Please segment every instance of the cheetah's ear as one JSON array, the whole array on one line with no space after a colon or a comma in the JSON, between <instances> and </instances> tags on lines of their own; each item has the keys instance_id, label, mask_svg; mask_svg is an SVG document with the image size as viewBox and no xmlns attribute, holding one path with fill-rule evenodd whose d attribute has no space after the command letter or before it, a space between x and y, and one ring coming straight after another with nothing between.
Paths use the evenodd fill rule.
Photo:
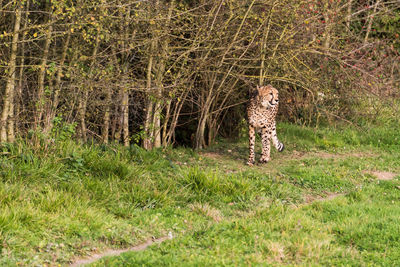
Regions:
<instances>
[{"instance_id":1,"label":"cheetah's ear","mask_svg":"<svg viewBox=\"0 0 400 267\"><path fill-rule=\"evenodd\" d=\"M258 96L260 93L260 89L262 89L262 86L258 85L256 86L256 90L255 90Z\"/></svg>"},{"instance_id":2,"label":"cheetah's ear","mask_svg":"<svg viewBox=\"0 0 400 267\"><path fill-rule=\"evenodd\" d=\"M256 90L252 89L250 92L250 98L257 98L259 94L259 90L260 86L259 88L258 84Z\"/></svg>"}]
</instances>

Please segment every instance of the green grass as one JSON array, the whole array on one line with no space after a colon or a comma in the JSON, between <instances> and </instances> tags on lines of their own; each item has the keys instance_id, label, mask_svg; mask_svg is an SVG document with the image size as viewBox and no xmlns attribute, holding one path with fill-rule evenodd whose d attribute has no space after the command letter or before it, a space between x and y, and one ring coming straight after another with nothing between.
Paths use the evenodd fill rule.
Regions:
<instances>
[{"instance_id":1,"label":"green grass","mask_svg":"<svg viewBox=\"0 0 400 267\"><path fill-rule=\"evenodd\" d=\"M324 128L307 128L281 123L278 127L279 138L285 143L286 149L282 154L272 150L272 161L265 165L246 166L247 150L247 138L232 142L221 140L213 146L199 153L183 148L147 151L135 146L124 148L117 145L80 145L65 140L37 149L22 140L13 145L3 145L0 150L0 264L5 266L65 265L78 258L110 248L119 248L133 246L151 238L173 233L174 239L149 247L146 251L125 253L118 257L109 257L96 262L93 266L224 265L297 265L301 266L320 265L348 265L352 266L381 265L394 266L400 261L398 249L400 240L399 177L391 181L377 181L370 171L388 171L400 174L400 145L398 129L379 127L361 130L344 127L334 129ZM332 200L310 202L333 193L344 194Z\"/></svg>"},{"instance_id":2,"label":"green grass","mask_svg":"<svg viewBox=\"0 0 400 267\"><path fill-rule=\"evenodd\" d=\"M394 266L400 260L400 253L398 249L400 242L399 216L400 212L399 204L400 198L393 183L399 184L399 181L391 183L371 184L362 191L329 201L323 202L315 202L311 205L294 207L281 204L262 209L244 218L237 218L221 222L217 224L210 224L158 246L156 245L143 252L126 253L119 257L105 258L92 266L135 266L142 265L149 266L192 265L197 266L214 265L245 265L254 264L293 265L308 266L312 265L331 266L363 266L367 265Z\"/></svg>"}]
</instances>

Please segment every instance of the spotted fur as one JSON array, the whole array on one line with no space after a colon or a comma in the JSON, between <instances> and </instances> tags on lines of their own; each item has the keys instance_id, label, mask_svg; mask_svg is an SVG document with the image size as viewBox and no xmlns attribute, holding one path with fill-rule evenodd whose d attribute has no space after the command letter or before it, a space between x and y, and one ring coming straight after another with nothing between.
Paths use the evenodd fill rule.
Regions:
<instances>
[{"instance_id":1,"label":"spotted fur","mask_svg":"<svg viewBox=\"0 0 400 267\"><path fill-rule=\"evenodd\" d=\"M247 110L249 129L249 158L247 164L252 166L255 162L255 153L254 149L255 145L255 138L256 130L261 133L262 147L262 156L259 163L267 163L270 159L270 142L271 138L276 149L280 152L284 150L284 145L278 140L276 132L276 116L278 109L279 102L278 91L270 85L258 87L257 85L257 90L254 91L251 97Z\"/></svg>"}]
</instances>

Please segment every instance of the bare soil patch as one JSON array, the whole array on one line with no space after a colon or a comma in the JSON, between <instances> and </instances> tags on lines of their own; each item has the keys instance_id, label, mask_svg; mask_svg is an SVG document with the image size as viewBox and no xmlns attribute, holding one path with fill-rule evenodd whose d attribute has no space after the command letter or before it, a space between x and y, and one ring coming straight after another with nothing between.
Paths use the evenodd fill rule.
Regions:
<instances>
[{"instance_id":1,"label":"bare soil patch","mask_svg":"<svg viewBox=\"0 0 400 267\"><path fill-rule=\"evenodd\" d=\"M326 196L322 197L321 196L315 197L316 196L307 195L305 196L305 200L306 204L310 204L316 201L320 201L323 202L332 200L338 197L346 195L344 193L340 193L328 192Z\"/></svg>"},{"instance_id":2,"label":"bare soil patch","mask_svg":"<svg viewBox=\"0 0 400 267\"><path fill-rule=\"evenodd\" d=\"M189 204L189 208L193 211L208 217L212 218L215 222L219 222L222 221L223 217L223 216L219 210L210 206L209 204L193 203L195 204Z\"/></svg>"},{"instance_id":3,"label":"bare soil patch","mask_svg":"<svg viewBox=\"0 0 400 267\"><path fill-rule=\"evenodd\" d=\"M136 246L124 249L114 250L108 250L101 253L90 256L89 258L79 259L70 265L72 267L84 266L84 265L92 263L99 260L104 257L109 256L118 256L123 253L125 252L134 251L142 251L144 250L151 245L155 244L156 243L161 243L171 238L167 236L156 239L151 239L146 241L146 242Z\"/></svg>"},{"instance_id":4,"label":"bare soil patch","mask_svg":"<svg viewBox=\"0 0 400 267\"><path fill-rule=\"evenodd\" d=\"M397 175L396 173L384 171L373 171L369 172L369 173L377 177L378 180L393 180Z\"/></svg>"},{"instance_id":5,"label":"bare soil patch","mask_svg":"<svg viewBox=\"0 0 400 267\"><path fill-rule=\"evenodd\" d=\"M224 155L218 153L212 152L204 152L200 153L201 156L206 157L211 159L215 159L216 160L224 158Z\"/></svg>"}]
</instances>

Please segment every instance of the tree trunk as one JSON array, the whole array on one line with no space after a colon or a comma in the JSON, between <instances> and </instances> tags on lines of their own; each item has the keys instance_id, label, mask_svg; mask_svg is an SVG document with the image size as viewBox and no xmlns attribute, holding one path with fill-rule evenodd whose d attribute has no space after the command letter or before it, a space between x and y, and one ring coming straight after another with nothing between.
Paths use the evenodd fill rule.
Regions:
<instances>
[{"instance_id":1,"label":"tree trunk","mask_svg":"<svg viewBox=\"0 0 400 267\"><path fill-rule=\"evenodd\" d=\"M22 111L23 107L22 93L22 89L24 86L24 82L25 74L24 76L25 64L25 39L26 39L24 34L23 33L21 37L20 54L20 64L18 78L18 85L16 89L15 102L14 100L15 107L14 126L17 132L18 130L20 125L19 124L19 117ZM23 29L26 29L28 24L30 1L28 0L26 2L26 10L24 20Z\"/></svg>"},{"instance_id":2,"label":"tree trunk","mask_svg":"<svg viewBox=\"0 0 400 267\"><path fill-rule=\"evenodd\" d=\"M123 89L122 102L122 120L123 138L123 142L124 146L128 147L130 145L129 134L129 92L125 89Z\"/></svg>"},{"instance_id":3,"label":"tree trunk","mask_svg":"<svg viewBox=\"0 0 400 267\"><path fill-rule=\"evenodd\" d=\"M353 0L348 0L347 12L346 23L346 27L349 32L350 30L351 19L352 11L352 4Z\"/></svg>"},{"instance_id":4,"label":"tree trunk","mask_svg":"<svg viewBox=\"0 0 400 267\"><path fill-rule=\"evenodd\" d=\"M217 133L217 116L209 116L209 118L207 122L208 126L208 145L210 145L214 143Z\"/></svg>"},{"instance_id":5,"label":"tree trunk","mask_svg":"<svg viewBox=\"0 0 400 267\"><path fill-rule=\"evenodd\" d=\"M146 84L148 94L146 108L146 116L144 124L144 128L145 136L143 142L143 147L148 150L152 149L153 148L152 144L153 134L152 126L153 108L153 101L150 96L151 94L151 88L152 82L151 75L153 67L153 53L155 49L156 44L156 40L153 39L151 43L150 52L147 70L147 86Z\"/></svg>"},{"instance_id":6,"label":"tree trunk","mask_svg":"<svg viewBox=\"0 0 400 267\"><path fill-rule=\"evenodd\" d=\"M15 21L12 42L8 76L6 86L6 88L3 99L3 108L1 116L0 125L0 142L13 142L15 137L14 136L14 100L15 82L16 62L18 46L19 34L21 19L21 5L17 4L15 16ZM6 127L8 122L8 134Z\"/></svg>"},{"instance_id":7,"label":"tree trunk","mask_svg":"<svg viewBox=\"0 0 400 267\"><path fill-rule=\"evenodd\" d=\"M208 113L206 112L202 112L202 116L200 118L198 126L196 132L195 141L194 145L195 149L201 149L205 147L205 142L204 137L205 129L207 118Z\"/></svg>"},{"instance_id":8,"label":"tree trunk","mask_svg":"<svg viewBox=\"0 0 400 267\"><path fill-rule=\"evenodd\" d=\"M261 61L260 65L259 80L259 85L262 86L264 82L264 78L265 74L264 75L265 60L266 54L265 56L266 44L266 38L263 38L263 39L261 45ZM264 37L266 35L262 36Z\"/></svg>"},{"instance_id":9,"label":"tree trunk","mask_svg":"<svg viewBox=\"0 0 400 267\"><path fill-rule=\"evenodd\" d=\"M78 113L78 117L80 128L80 135L81 141L86 142L87 142L87 135L86 118L87 100L88 102L89 91L93 89L91 85L89 87L84 89L84 91L79 99ZM100 40L99 33L97 36L95 45L93 49L91 62L90 65L90 70L92 70L96 61L96 58L99 46ZM91 74L91 71L89 71L89 74ZM89 75L90 78L93 75Z\"/></svg>"},{"instance_id":10,"label":"tree trunk","mask_svg":"<svg viewBox=\"0 0 400 267\"><path fill-rule=\"evenodd\" d=\"M264 83L265 73L265 64L266 54L267 42L271 26L271 18L274 12L275 4L275 2L270 12L269 13L267 23L267 27L265 27L265 29L263 33L262 40L260 47L261 58L259 80L259 84L261 87Z\"/></svg>"},{"instance_id":11,"label":"tree trunk","mask_svg":"<svg viewBox=\"0 0 400 267\"><path fill-rule=\"evenodd\" d=\"M122 105L123 97L124 86L119 86L121 87L118 93L117 100L118 98L118 104L115 105L114 108L113 120L111 124L111 138L116 142L120 142L121 140L121 136L123 119L122 116L123 109ZM118 62L117 53L118 55L117 45L112 45L114 46L111 46L113 57L113 62L114 66L118 69L118 73L124 75L127 71L128 68L124 65L121 72L121 69ZM124 46L121 51L125 51Z\"/></svg>"},{"instance_id":12,"label":"tree trunk","mask_svg":"<svg viewBox=\"0 0 400 267\"><path fill-rule=\"evenodd\" d=\"M50 24L47 30L46 35L46 39L45 41L43 55L38 77L38 88L36 106L36 108L35 129L39 129L41 125L43 113L44 113L45 101L44 91L45 85L44 86L45 80L47 63L49 54L49 50L51 42L52 32L53 29L51 24ZM48 20L51 21L51 19Z\"/></svg>"},{"instance_id":13,"label":"tree trunk","mask_svg":"<svg viewBox=\"0 0 400 267\"><path fill-rule=\"evenodd\" d=\"M163 86L162 81L163 77L163 73L165 69L164 66L164 62L161 60L158 64L158 70L156 76L156 80L155 84L157 89L156 98L156 100L154 104L153 117L152 126L153 124L153 136L154 138L153 143L153 147L157 148L162 146L161 145L161 121L162 103L161 105L162 98Z\"/></svg>"},{"instance_id":14,"label":"tree trunk","mask_svg":"<svg viewBox=\"0 0 400 267\"><path fill-rule=\"evenodd\" d=\"M53 98L51 105L48 112L49 113L46 117L46 120L44 128L44 133L48 133L52 130L53 126L53 121L56 115L57 109L59 102L59 96L61 88L61 81L63 74L64 63L65 63L67 52L69 46L71 35L69 31L67 37L68 38L66 38L63 49L60 62L57 69L57 75L54 87L54 91Z\"/></svg>"},{"instance_id":15,"label":"tree trunk","mask_svg":"<svg viewBox=\"0 0 400 267\"><path fill-rule=\"evenodd\" d=\"M112 131L115 133L114 137L117 142L121 140L121 132L122 134L122 141L125 146L129 146L130 142L129 137L129 95L128 84L130 80L129 75L129 60L130 50L128 47L131 41L136 34L136 28L132 33L130 37L129 30L129 24L133 22L130 15L131 13L131 6L127 6L127 11L123 10L120 10L119 15L122 22L119 29L122 34L123 38L120 45L120 51L117 52L117 47L113 46L114 61L116 66L120 65L122 67L118 67L119 71L122 76L123 83L118 93L118 103L115 107L115 114L113 123L113 127ZM117 53L120 53L121 57L121 61L118 65ZM118 1L118 4L121 5L121 1Z\"/></svg>"},{"instance_id":16,"label":"tree trunk","mask_svg":"<svg viewBox=\"0 0 400 267\"><path fill-rule=\"evenodd\" d=\"M105 102L105 108L103 120L102 137L102 142L107 145L109 137L110 119L110 112L111 100L111 96L112 92L110 87L108 85L105 90L106 95Z\"/></svg>"},{"instance_id":17,"label":"tree trunk","mask_svg":"<svg viewBox=\"0 0 400 267\"><path fill-rule=\"evenodd\" d=\"M380 3L380 0L377 0L377 1L374 7L373 12L369 17L368 19L368 23L366 33L364 40L364 43L365 45L368 41L369 36L372 26L374 17L376 14L377 9Z\"/></svg>"},{"instance_id":18,"label":"tree trunk","mask_svg":"<svg viewBox=\"0 0 400 267\"><path fill-rule=\"evenodd\" d=\"M330 47L331 39L331 33L333 24L332 23L330 15L329 3L327 2L326 2L324 10L324 14L323 14L325 22L325 32L324 45L325 53L327 53Z\"/></svg>"},{"instance_id":19,"label":"tree trunk","mask_svg":"<svg viewBox=\"0 0 400 267\"><path fill-rule=\"evenodd\" d=\"M121 133L122 129L121 128L122 126L120 125L122 121L122 119L120 113L120 109L121 107L117 105L115 105L114 110L114 119L112 120L111 127L111 138L116 142L120 142L121 137ZM121 97L119 94L119 98Z\"/></svg>"},{"instance_id":20,"label":"tree trunk","mask_svg":"<svg viewBox=\"0 0 400 267\"><path fill-rule=\"evenodd\" d=\"M153 125L154 127L154 141L153 146L157 148L157 147L161 147L162 143L161 142L161 116L163 108L162 105L162 99L164 88L163 82L167 57L169 46L169 40L168 35L169 27L172 15L172 11L174 7L174 0L169 5L167 21L163 27L165 29L165 33L164 39L161 45L161 51L160 60L157 62L158 68L157 68L155 84L157 89L157 94L156 101L154 105Z\"/></svg>"},{"instance_id":21,"label":"tree trunk","mask_svg":"<svg viewBox=\"0 0 400 267\"><path fill-rule=\"evenodd\" d=\"M162 146L165 147L167 146L167 129L168 123L170 119L171 105L171 99L167 100L166 112L165 113L164 122L162 128Z\"/></svg>"},{"instance_id":22,"label":"tree trunk","mask_svg":"<svg viewBox=\"0 0 400 267\"><path fill-rule=\"evenodd\" d=\"M205 132L207 120L208 120L209 112L212 102L213 97L212 99L213 90L209 90L207 97L201 111L198 124L197 131L196 129L195 143L194 145L195 149L201 149L205 147Z\"/></svg>"},{"instance_id":23,"label":"tree trunk","mask_svg":"<svg viewBox=\"0 0 400 267\"><path fill-rule=\"evenodd\" d=\"M169 129L165 138L166 139L165 146L171 144L175 137L174 138L175 131L178 121L180 113L186 98L190 90L189 88L192 88L192 86L188 86L190 87L186 89L185 90L181 95L178 99L177 103L175 105L174 111L172 117L172 121L171 121Z\"/></svg>"},{"instance_id":24,"label":"tree trunk","mask_svg":"<svg viewBox=\"0 0 400 267\"><path fill-rule=\"evenodd\" d=\"M78 110L78 114L80 138L82 142L86 143L87 142L86 123L85 119L86 115L87 102L88 96L88 88L86 88L84 92L82 94L78 101L79 101Z\"/></svg>"}]
</instances>

